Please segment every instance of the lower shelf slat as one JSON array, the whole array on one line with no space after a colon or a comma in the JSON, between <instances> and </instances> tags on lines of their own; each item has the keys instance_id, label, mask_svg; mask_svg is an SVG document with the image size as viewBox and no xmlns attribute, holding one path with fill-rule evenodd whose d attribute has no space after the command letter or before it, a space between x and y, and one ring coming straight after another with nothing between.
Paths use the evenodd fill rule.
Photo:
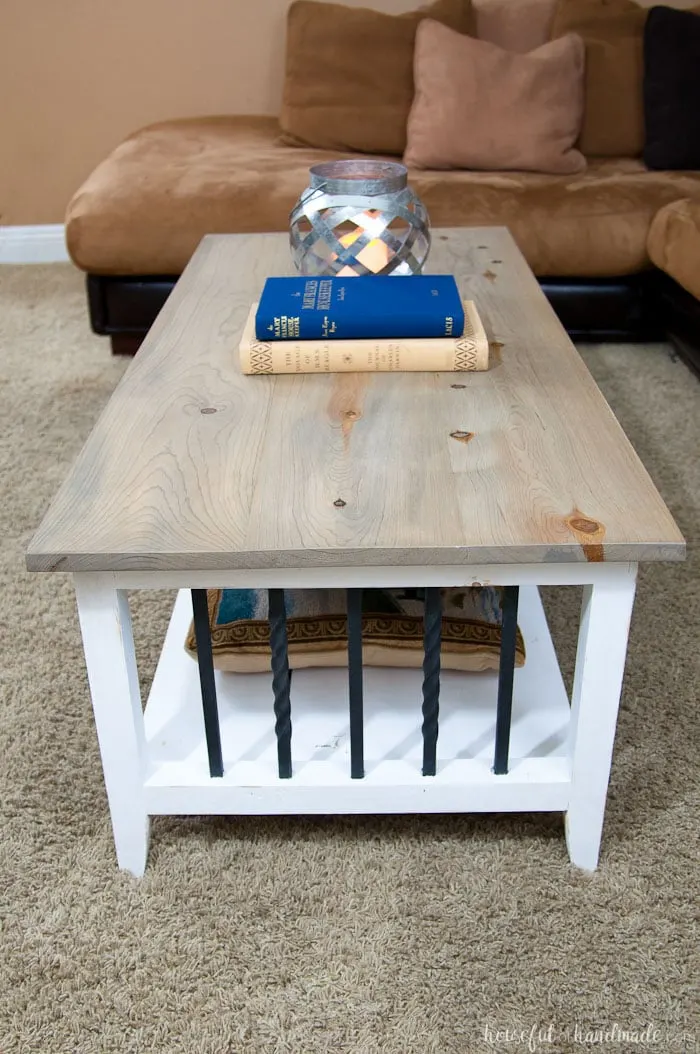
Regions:
<instances>
[{"instance_id":1,"label":"lower shelf slat","mask_svg":"<svg viewBox=\"0 0 700 1054\"><path fill-rule=\"evenodd\" d=\"M426 778L406 762L392 761L381 763L361 781L353 780L332 762L309 762L290 780L279 781L273 768L269 773L269 782L263 782L260 767L251 763L241 763L215 782L210 780L206 768L197 771L181 764L164 764L145 786L147 810L152 814L349 814L532 811L565 811L568 806L570 783L569 762L563 758L523 759L514 765L506 776L495 776L486 762L478 760L448 762L436 777Z\"/></svg>"}]
</instances>

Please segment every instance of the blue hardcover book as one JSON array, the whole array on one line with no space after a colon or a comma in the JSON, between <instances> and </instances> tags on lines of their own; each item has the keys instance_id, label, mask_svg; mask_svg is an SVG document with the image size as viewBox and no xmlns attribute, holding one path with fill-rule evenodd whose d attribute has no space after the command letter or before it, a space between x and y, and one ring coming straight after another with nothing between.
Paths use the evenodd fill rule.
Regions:
<instances>
[{"instance_id":1,"label":"blue hardcover book","mask_svg":"<svg viewBox=\"0 0 700 1054\"><path fill-rule=\"evenodd\" d=\"M260 299L255 321L256 339L261 340L291 340L458 337L464 332L464 310L454 277L450 275L413 276L321 277L276 277L267 279Z\"/></svg>"}]
</instances>

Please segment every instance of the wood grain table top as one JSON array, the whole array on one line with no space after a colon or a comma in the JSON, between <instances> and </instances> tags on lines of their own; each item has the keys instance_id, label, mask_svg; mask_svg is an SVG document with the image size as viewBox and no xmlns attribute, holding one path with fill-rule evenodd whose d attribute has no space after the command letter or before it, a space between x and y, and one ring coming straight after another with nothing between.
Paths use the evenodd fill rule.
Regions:
<instances>
[{"instance_id":1,"label":"wood grain table top","mask_svg":"<svg viewBox=\"0 0 700 1054\"><path fill-rule=\"evenodd\" d=\"M239 372L238 343L249 307L269 275L293 273L286 234L206 236L107 405L29 547L26 566L35 571L138 570L200 570L278 567L672 560L684 557L684 541L655 487L505 228L434 230L428 273L454 273L464 298L475 300L492 344L492 367L485 373L344 374L246 377Z\"/></svg>"}]
</instances>

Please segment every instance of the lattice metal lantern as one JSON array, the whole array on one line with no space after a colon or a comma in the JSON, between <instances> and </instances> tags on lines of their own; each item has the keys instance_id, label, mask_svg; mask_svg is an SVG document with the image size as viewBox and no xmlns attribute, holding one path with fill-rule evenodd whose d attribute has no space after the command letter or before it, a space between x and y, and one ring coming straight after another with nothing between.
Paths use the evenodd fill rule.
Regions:
<instances>
[{"instance_id":1,"label":"lattice metal lantern","mask_svg":"<svg viewBox=\"0 0 700 1054\"><path fill-rule=\"evenodd\" d=\"M360 276L378 274L410 275L420 273L429 253L430 243L429 217L425 206L407 184L407 169L399 163L368 159L326 162L310 168L310 185L302 194L290 215L290 244L295 264L303 275Z\"/></svg>"}]
</instances>

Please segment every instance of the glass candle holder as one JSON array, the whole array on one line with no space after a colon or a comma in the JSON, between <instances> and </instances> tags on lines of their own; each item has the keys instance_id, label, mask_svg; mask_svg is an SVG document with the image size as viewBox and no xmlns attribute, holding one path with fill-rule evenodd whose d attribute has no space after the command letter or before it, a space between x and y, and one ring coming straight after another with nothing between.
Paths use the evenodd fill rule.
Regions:
<instances>
[{"instance_id":1,"label":"glass candle holder","mask_svg":"<svg viewBox=\"0 0 700 1054\"><path fill-rule=\"evenodd\" d=\"M425 206L408 185L406 168L399 163L368 159L326 162L310 168L310 185L301 195L290 216L290 245L296 268L304 275L364 276L369 275L408 275L420 273L427 258L430 247L429 217Z\"/></svg>"}]
</instances>

